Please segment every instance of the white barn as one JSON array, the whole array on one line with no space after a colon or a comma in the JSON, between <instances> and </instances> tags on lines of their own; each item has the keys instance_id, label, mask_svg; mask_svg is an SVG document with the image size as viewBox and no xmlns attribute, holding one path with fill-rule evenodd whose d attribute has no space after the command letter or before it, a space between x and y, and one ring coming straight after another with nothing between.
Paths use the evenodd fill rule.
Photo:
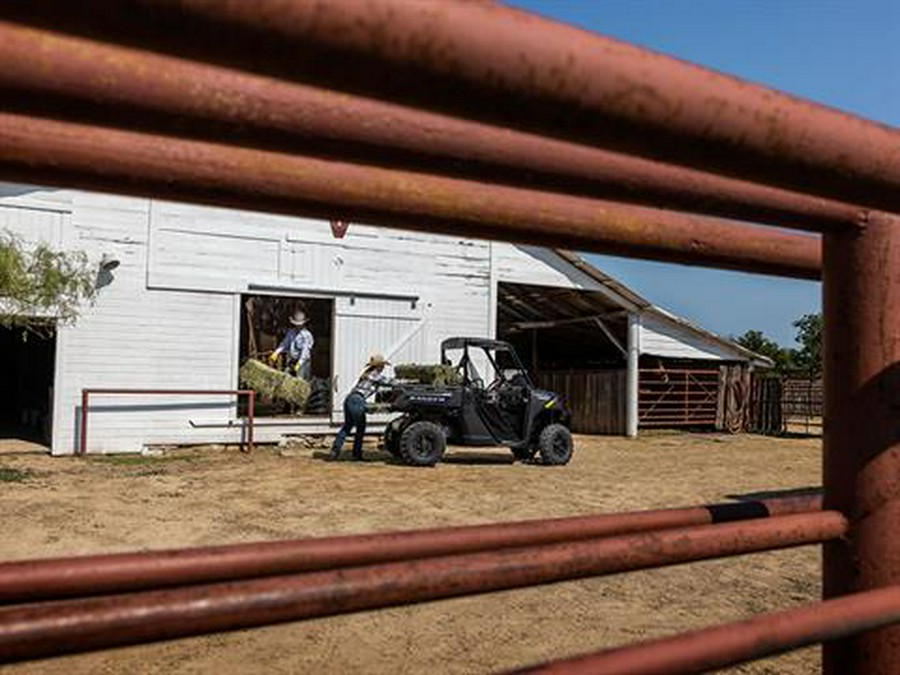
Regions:
<instances>
[{"instance_id":1,"label":"white barn","mask_svg":"<svg viewBox=\"0 0 900 675\"><path fill-rule=\"evenodd\" d=\"M27 346L7 328L1 337L16 374L1 402L4 430L34 419L38 409L52 454L134 452L154 444L239 443L246 425L234 396L142 396L94 395L90 400L87 444L80 448L81 392L86 388L113 388L230 390L238 387L238 370L246 351L245 308L248 297L274 297L307 303L318 318L321 337L313 363L333 383L332 410L318 415L262 417L255 422L256 441L273 442L286 434L330 432L341 418L340 403L370 351L384 352L392 362L436 362L441 340L455 335L508 337L521 349L527 364L550 373L610 370L622 377L612 392L617 419L610 432L636 434L641 408L638 391L638 366L680 372L678 365L766 363L751 353L658 308L571 254L544 249L379 228L354 223L340 239L329 222L94 193L0 184L0 229L67 250L83 250L97 263L103 258L120 262L75 325L61 326L48 344ZM566 363L541 345L547 333L577 345Z\"/></svg>"}]
</instances>

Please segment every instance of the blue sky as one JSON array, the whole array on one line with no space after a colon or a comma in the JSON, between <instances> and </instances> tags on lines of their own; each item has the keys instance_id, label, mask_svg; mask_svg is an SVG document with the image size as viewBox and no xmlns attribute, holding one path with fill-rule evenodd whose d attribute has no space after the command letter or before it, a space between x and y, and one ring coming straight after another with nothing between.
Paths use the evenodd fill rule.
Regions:
<instances>
[{"instance_id":1,"label":"blue sky","mask_svg":"<svg viewBox=\"0 0 900 675\"><path fill-rule=\"evenodd\" d=\"M900 127L900 0L506 0L509 4L627 41L886 123ZM813 283L591 255L590 260L655 303L723 334L739 334L749 329L760 329L784 345L793 343L792 321L802 314L820 310L820 285Z\"/></svg>"}]
</instances>

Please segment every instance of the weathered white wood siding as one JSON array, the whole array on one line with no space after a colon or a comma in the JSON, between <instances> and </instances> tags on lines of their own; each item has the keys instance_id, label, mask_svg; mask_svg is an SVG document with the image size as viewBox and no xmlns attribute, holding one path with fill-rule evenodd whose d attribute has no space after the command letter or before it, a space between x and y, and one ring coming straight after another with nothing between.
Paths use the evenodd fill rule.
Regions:
<instances>
[{"instance_id":1,"label":"weathered white wood siding","mask_svg":"<svg viewBox=\"0 0 900 675\"><path fill-rule=\"evenodd\" d=\"M493 243L493 263L496 269L495 274L499 282L516 283L588 290L606 290L599 282L567 263L550 250L538 247L497 242Z\"/></svg>"},{"instance_id":2,"label":"weathered white wood siding","mask_svg":"<svg viewBox=\"0 0 900 675\"><path fill-rule=\"evenodd\" d=\"M490 245L483 242L352 224L344 238L335 239L327 222L154 201L150 221L150 262L148 268L148 286L161 289L190 289L215 293L263 292L335 298L334 409L339 421L342 398L349 391L369 354L380 351L395 363L438 360L440 341L454 335L490 336Z\"/></svg>"},{"instance_id":3,"label":"weathered white wood siding","mask_svg":"<svg viewBox=\"0 0 900 675\"><path fill-rule=\"evenodd\" d=\"M640 350L641 354L670 358L722 360L741 360L747 358L735 350L728 349L722 342L701 335L655 314L646 313L641 316L640 331Z\"/></svg>"},{"instance_id":4,"label":"weathered white wood siding","mask_svg":"<svg viewBox=\"0 0 900 675\"><path fill-rule=\"evenodd\" d=\"M354 298L340 297L335 302L335 341L341 355L335 362L333 371L334 395L332 401L335 420L343 421L342 401L355 384L369 356L374 353L381 353L394 364L429 360L433 353L425 339L428 331L420 301L398 299Z\"/></svg>"},{"instance_id":5,"label":"weathered white wood siding","mask_svg":"<svg viewBox=\"0 0 900 675\"><path fill-rule=\"evenodd\" d=\"M94 306L86 307L75 325L62 327L58 333L52 449L55 454L74 453L78 439L81 389L86 387L161 388L233 388L235 377L235 303L231 297L188 292L157 291L147 288L148 200L62 190L49 200L46 191L6 186L0 197L2 224L33 238L45 238L52 228L46 218L33 224L30 235L21 228L21 215L29 209L46 209L49 202L56 201L65 224L58 244L66 249L86 251L94 264L105 253L121 261L111 284L101 289ZM226 420L233 415L234 407L227 399L194 397L165 400L158 397L102 396L91 400L88 447L91 452L137 451L149 443L206 442L237 439L236 432L226 435L191 428L189 418L199 412ZM18 209L19 221L8 215Z\"/></svg>"},{"instance_id":6,"label":"weathered white wood siding","mask_svg":"<svg viewBox=\"0 0 900 675\"><path fill-rule=\"evenodd\" d=\"M53 451L58 454L75 452L78 437L80 398L82 387L228 389L237 387L240 294L261 292L335 298L335 368L338 404L372 351L386 352L393 362L438 360L440 340L455 335L490 336L491 265L489 243L353 225L344 239L335 239L326 222L73 191L51 191L9 185L0 194L1 222L21 235L88 252L95 264L104 253L120 260L113 282L101 290L94 306L86 308L76 325L59 330ZM89 452L138 451L147 444L239 441L234 400L192 396L174 398L103 396L91 400L88 428ZM264 425L258 431L259 440L275 440L285 428Z\"/></svg>"}]
</instances>

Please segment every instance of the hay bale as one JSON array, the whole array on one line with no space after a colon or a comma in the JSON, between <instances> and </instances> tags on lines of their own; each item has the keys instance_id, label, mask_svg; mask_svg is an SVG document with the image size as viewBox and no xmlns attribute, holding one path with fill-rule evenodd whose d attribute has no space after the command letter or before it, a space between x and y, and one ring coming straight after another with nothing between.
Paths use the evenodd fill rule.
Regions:
<instances>
[{"instance_id":1,"label":"hay bale","mask_svg":"<svg viewBox=\"0 0 900 675\"><path fill-rule=\"evenodd\" d=\"M248 359L240 369L239 375L242 386L252 389L260 396L271 401L279 401L291 404L301 409L305 406L310 394L310 384L304 379L287 374L255 359Z\"/></svg>"},{"instance_id":2,"label":"hay bale","mask_svg":"<svg viewBox=\"0 0 900 675\"><path fill-rule=\"evenodd\" d=\"M457 385L461 383L461 377L459 372L454 366L439 364L402 364L394 367L394 372L397 379L414 381L424 384L439 386Z\"/></svg>"}]
</instances>

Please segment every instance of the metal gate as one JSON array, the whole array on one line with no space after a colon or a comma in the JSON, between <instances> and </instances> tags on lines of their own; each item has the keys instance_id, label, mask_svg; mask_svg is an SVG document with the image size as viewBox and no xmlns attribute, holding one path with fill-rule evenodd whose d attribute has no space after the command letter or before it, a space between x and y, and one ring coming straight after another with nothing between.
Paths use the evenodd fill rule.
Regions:
<instances>
[{"instance_id":1,"label":"metal gate","mask_svg":"<svg viewBox=\"0 0 900 675\"><path fill-rule=\"evenodd\" d=\"M684 427L715 426L717 422L719 382L720 368L680 368L676 369L659 368L655 369L639 369L639 427Z\"/></svg>"}]
</instances>

